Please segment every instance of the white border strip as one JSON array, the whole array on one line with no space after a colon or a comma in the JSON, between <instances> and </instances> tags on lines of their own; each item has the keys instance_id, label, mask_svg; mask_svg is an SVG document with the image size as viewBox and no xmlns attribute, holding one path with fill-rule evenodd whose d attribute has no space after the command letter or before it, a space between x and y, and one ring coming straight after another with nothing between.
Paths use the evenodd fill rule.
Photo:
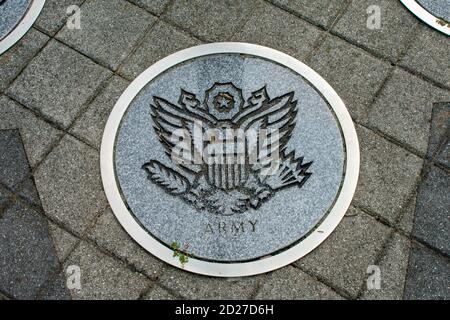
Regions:
<instances>
[{"instance_id":1,"label":"white border strip","mask_svg":"<svg viewBox=\"0 0 450 320\"><path fill-rule=\"evenodd\" d=\"M262 46L244 43L229 43L225 42L201 45L186 49L173 54L161 60L146 70L132 82L119 99L112 111L106 125L103 137L100 155L102 181L109 202L117 219L132 238L148 251L165 262L188 271L205 275L224 277L238 277L254 275L267 272L287 265L297 260L311 251L326 239L341 221L350 204L356 188L359 171L360 160L358 139L352 120L342 100L329 84L319 75L306 65L292 57L279 51ZM138 93L153 79L166 70L182 62L198 57L221 53L238 53L251 55L269 59L287 67L306 78L317 90L321 92L333 109L341 125L345 142L347 157L344 181L339 195L333 207L326 218L311 234L298 244L276 255L255 261L239 263L227 263L209 262L192 258L182 267L178 259L173 257L173 251L152 237L140 226L124 204L116 182L114 166L114 149L116 134L122 118L130 104Z\"/></svg>"},{"instance_id":2,"label":"white border strip","mask_svg":"<svg viewBox=\"0 0 450 320\"><path fill-rule=\"evenodd\" d=\"M436 17L424 8L418 3L414 0L400 0L403 4L405 6L415 15L424 22L435 29L449 36L450 36L450 27L448 26L443 26L441 25L436 21L440 18Z\"/></svg>"},{"instance_id":3,"label":"white border strip","mask_svg":"<svg viewBox=\"0 0 450 320\"><path fill-rule=\"evenodd\" d=\"M15 27L4 39L0 41L0 55L4 53L23 37L32 26L38 17L43 8L44 4L45 4L45 0L33 0L27 11L25 15Z\"/></svg>"}]
</instances>

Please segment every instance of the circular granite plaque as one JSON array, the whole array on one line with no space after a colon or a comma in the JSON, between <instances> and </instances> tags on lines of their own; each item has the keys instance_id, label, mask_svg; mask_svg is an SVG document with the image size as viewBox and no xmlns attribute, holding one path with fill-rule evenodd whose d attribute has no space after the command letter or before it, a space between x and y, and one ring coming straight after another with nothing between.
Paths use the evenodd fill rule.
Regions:
<instances>
[{"instance_id":1,"label":"circular granite plaque","mask_svg":"<svg viewBox=\"0 0 450 320\"><path fill-rule=\"evenodd\" d=\"M101 166L104 188L114 213L127 232L143 247L164 261L192 272L217 276L245 276L269 271L293 262L318 246L338 224L348 208L356 187L359 168L359 147L353 123L342 101L333 89L314 71L294 58L273 49L244 43L214 43L186 49L161 60L143 73L128 87L115 106L106 125L101 150Z\"/></svg>"},{"instance_id":2,"label":"circular granite plaque","mask_svg":"<svg viewBox=\"0 0 450 320\"><path fill-rule=\"evenodd\" d=\"M31 27L39 15L44 5L45 0L0 0L0 55L7 50L19 40Z\"/></svg>"},{"instance_id":3,"label":"circular granite plaque","mask_svg":"<svg viewBox=\"0 0 450 320\"><path fill-rule=\"evenodd\" d=\"M450 35L450 0L401 0L404 5L414 14L423 21L432 27L444 33L445 34Z\"/></svg>"}]
</instances>

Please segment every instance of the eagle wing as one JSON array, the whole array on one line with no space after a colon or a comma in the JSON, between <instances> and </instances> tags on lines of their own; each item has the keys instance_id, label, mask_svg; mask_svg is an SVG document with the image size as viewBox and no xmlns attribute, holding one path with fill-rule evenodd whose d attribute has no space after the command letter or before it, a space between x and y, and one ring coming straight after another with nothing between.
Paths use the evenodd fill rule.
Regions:
<instances>
[{"instance_id":1,"label":"eagle wing","mask_svg":"<svg viewBox=\"0 0 450 320\"><path fill-rule=\"evenodd\" d=\"M269 101L240 121L239 127L244 129L247 134L247 150L249 155L257 155L257 167L267 167L273 160L273 156L276 152L280 155L284 150L292 132L295 127L297 111L297 101L293 100L294 96L294 92L292 92ZM266 129L266 135L260 135L262 129Z\"/></svg>"},{"instance_id":2,"label":"eagle wing","mask_svg":"<svg viewBox=\"0 0 450 320\"><path fill-rule=\"evenodd\" d=\"M151 113L154 124L154 128L158 136L160 141L164 147L167 155L180 166L189 171L196 173L201 170L201 165L193 159L201 159L203 146L196 145L196 141L203 141L200 139L194 139L194 135L203 134L204 130L210 128L209 120L199 114L195 114L181 107L175 105L159 97L154 97L154 105L151 105ZM176 148L181 146L187 151L181 152Z\"/></svg>"}]
</instances>

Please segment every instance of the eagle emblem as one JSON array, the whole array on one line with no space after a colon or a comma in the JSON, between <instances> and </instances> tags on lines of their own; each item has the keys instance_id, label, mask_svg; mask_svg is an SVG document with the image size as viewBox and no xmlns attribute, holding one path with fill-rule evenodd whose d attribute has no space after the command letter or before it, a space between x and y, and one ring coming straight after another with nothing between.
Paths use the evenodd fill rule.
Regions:
<instances>
[{"instance_id":1,"label":"eagle emblem","mask_svg":"<svg viewBox=\"0 0 450 320\"><path fill-rule=\"evenodd\" d=\"M251 208L256 209L269 199L278 191L284 188L295 187L301 188L311 175L308 170L313 162L303 163L303 157L296 157L294 151L287 152L286 147L296 123L297 105L293 91L271 100L265 87L251 93L249 98L245 100L242 91L232 83L216 83L206 91L202 102L192 93L182 90L177 105L154 95L151 113L155 131L173 165L169 167L156 160L144 164L143 169L147 171L149 179L171 195L180 197L200 210L222 215L231 215L244 212Z\"/></svg>"}]
</instances>

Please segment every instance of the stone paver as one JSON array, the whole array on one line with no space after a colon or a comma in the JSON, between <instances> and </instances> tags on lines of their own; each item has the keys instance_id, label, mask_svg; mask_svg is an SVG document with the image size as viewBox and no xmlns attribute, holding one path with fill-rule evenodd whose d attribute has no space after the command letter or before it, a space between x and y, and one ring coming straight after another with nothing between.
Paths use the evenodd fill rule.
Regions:
<instances>
[{"instance_id":1,"label":"stone paver","mask_svg":"<svg viewBox=\"0 0 450 320\"><path fill-rule=\"evenodd\" d=\"M16 191L24 180L27 179L30 173L30 169L26 157L19 131L17 130L2 130L0 133L0 163L2 164L0 168L0 183L2 184L12 191Z\"/></svg>"},{"instance_id":2,"label":"stone paver","mask_svg":"<svg viewBox=\"0 0 450 320\"><path fill-rule=\"evenodd\" d=\"M411 194L415 189L418 183L423 163L422 159L384 139L364 127L358 126L357 131L359 139L361 152L361 164L357 190L354 199L354 203L379 215L393 224L402 211L407 205Z\"/></svg>"},{"instance_id":3,"label":"stone paver","mask_svg":"<svg viewBox=\"0 0 450 320\"><path fill-rule=\"evenodd\" d=\"M44 7L38 18L36 22L36 27L42 30L46 33L52 36L63 27L68 17L74 14L74 12L68 9L72 6L76 6L80 7L84 0L46 0Z\"/></svg>"},{"instance_id":4,"label":"stone paver","mask_svg":"<svg viewBox=\"0 0 450 320\"><path fill-rule=\"evenodd\" d=\"M413 235L432 246L448 255L450 255L450 201L449 191L450 189L450 175L444 171L438 168L433 166L421 185L418 192L415 220L414 224Z\"/></svg>"},{"instance_id":5,"label":"stone paver","mask_svg":"<svg viewBox=\"0 0 450 320\"><path fill-rule=\"evenodd\" d=\"M444 143L439 152L436 158L437 163L438 163L450 169L450 135L448 135L447 141Z\"/></svg>"},{"instance_id":6,"label":"stone paver","mask_svg":"<svg viewBox=\"0 0 450 320\"><path fill-rule=\"evenodd\" d=\"M142 275L128 269L125 264L103 253L90 244L82 242L69 257L64 265L65 270L69 266L79 266L81 273L80 277L81 283L81 289L70 289L71 294L74 299L90 300L105 299L121 299L119 300L137 299L145 290L149 285L149 280Z\"/></svg>"},{"instance_id":7,"label":"stone paver","mask_svg":"<svg viewBox=\"0 0 450 320\"><path fill-rule=\"evenodd\" d=\"M450 88L450 59L448 59L448 53L450 50L450 42L447 36L422 24L421 29L411 47L401 61L400 64L424 75Z\"/></svg>"},{"instance_id":8,"label":"stone paver","mask_svg":"<svg viewBox=\"0 0 450 320\"><path fill-rule=\"evenodd\" d=\"M287 9L292 11L308 20L318 24L326 28L330 27L331 23L335 20L341 11L351 1L345 0L321 0L317 1L303 0L268 0L276 5Z\"/></svg>"},{"instance_id":9,"label":"stone paver","mask_svg":"<svg viewBox=\"0 0 450 320\"><path fill-rule=\"evenodd\" d=\"M145 37L142 43L136 51L130 56L119 70L119 73L128 79L132 80L154 63L170 54L185 48L194 46L200 44L200 41L187 35L184 33L164 22L159 21Z\"/></svg>"},{"instance_id":10,"label":"stone paver","mask_svg":"<svg viewBox=\"0 0 450 320\"><path fill-rule=\"evenodd\" d=\"M38 117L28 110L24 108L5 96L0 96L0 130L13 129L19 129L26 153L26 154L32 168L43 159L47 152L49 152L53 145L61 136L62 132L56 129L52 126Z\"/></svg>"},{"instance_id":11,"label":"stone paver","mask_svg":"<svg viewBox=\"0 0 450 320\"><path fill-rule=\"evenodd\" d=\"M144 295L143 299L146 300L174 300L179 299L173 295L169 292L163 288L157 285L153 285L153 286L148 293Z\"/></svg>"},{"instance_id":12,"label":"stone paver","mask_svg":"<svg viewBox=\"0 0 450 320\"><path fill-rule=\"evenodd\" d=\"M314 299L324 299L328 300L341 299L343 298L331 289L297 268L291 266L287 266L268 275L266 279L257 294L255 299L274 299L288 300L298 299L305 300Z\"/></svg>"},{"instance_id":13,"label":"stone paver","mask_svg":"<svg viewBox=\"0 0 450 320\"><path fill-rule=\"evenodd\" d=\"M409 262L408 272L405 289L404 298L409 300L412 299L424 299L428 300L443 299L447 300L450 299L450 263L449 259L438 255L425 247L416 244L412 247Z\"/></svg>"},{"instance_id":14,"label":"stone paver","mask_svg":"<svg viewBox=\"0 0 450 320\"><path fill-rule=\"evenodd\" d=\"M41 290L37 298L37 299L42 300L71 300L72 296L67 288L67 279L64 269L53 276L53 278L47 283L45 287L41 288Z\"/></svg>"},{"instance_id":15,"label":"stone paver","mask_svg":"<svg viewBox=\"0 0 450 320\"><path fill-rule=\"evenodd\" d=\"M111 209L108 209L98 220L95 227L88 236L102 247L113 253L117 256L126 260L135 266L138 270L142 270L147 276L156 279L159 275L159 273L163 263L147 252L136 243L134 241L119 224ZM114 238L110 236L114 234Z\"/></svg>"},{"instance_id":16,"label":"stone paver","mask_svg":"<svg viewBox=\"0 0 450 320\"><path fill-rule=\"evenodd\" d=\"M307 272L311 272L320 279L324 279L334 287L344 291L353 298L356 298L360 290L365 283L367 278L367 268L374 263L378 255L389 232L388 228L375 220L375 219L352 207L348 210L350 216L344 217L342 221L331 235L317 248L309 254L296 262L296 265Z\"/></svg>"},{"instance_id":17,"label":"stone paver","mask_svg":"<svg viewBox=\"0 0 450 320\"><path fill-rule=\"evenodd\" d=\"M3 210L7 204L9 196L10 196L10 192L6 189L1 186L0 187L0 217L3 211Z\"/></svg>"},{"instance_id":18,"label":"stone paver","mask_svg":"<svg viewBox=\"0 0 450 320\"><path fill-rule=\"evenodd\" d=\"M91 224L96 216L106 208L107 201L102 189L99 164L99 156L96 151L70 136L66 135L59 144L46 159L44 163L38 168L35 174L36 182L43 206L47 215L74 231L81 233Z\"/></svg>"},{"instance_id":19,"label":"stone paver","mask_svg":"<svg viewBox=\"0 0 450 320\"><path fill-rule=\"evenodd\" d=\"M58 266L58 261L53 251L52 244L48 232L46 221L40 214L20 203L17 203L5 211L0 220L0 290L10 296L17 299L31 299L36 296L41 286L48 280L52 273Z\"/></svg>"},{"instance_id":20,"label":"stone paver","mask_svg":"<svg viewBox=\"0 0 450 320\"><path fill-rule=\"evenodd\" d=\"M411 200L409 202L404 212L401 217L397 227L408 235L410 235L412 231L414 222L415 212L416 207L417 195L415 194Z\"/></svg>"},{"instance_id":21,"label":"stone paver","mask_svg":"<svg viewBox=\"0 0 450 320\"><path fill-rule=\"evenodd\" d=\"M19 196L31 205L37 207L41 207L41 205L39 195L37 192L33 177L30 177L24 181L20 186Z\"/></svg>"},{"instance_id":22,"label":"stone paver","mask_svg":"<svg viewBox=\"0 0 450 320\"><path fill-rule=\"evenodd\" d=\"M85 113L76 120L71 131L75 136L80 137L91 144L90 145L100 149L101 141L105 125L111 111L120 96L129 84L128 82L117 76L113 76L107 85L91 103Z\"/></svg>"},{"instance_id":23,"label":"stone paver","mask_svg":"<svg viewBox=\"0 0 450 320\"><path fill-rule=\"evenodd\" d=\"M395 233L393 237L389 242L385 250L386 250L379 263L381 280L380 289L375 288L370 290L366 288L366 290L362 297L363 299L378 300L400 300L403 298L403 294L405 282L405 276L408 263L410 244L408 239Z\"/></svg>"},{"instance_id":24,"label":"stone paver","mask_svg":"<svg viewBox=\"0 0 450 320\"><path fill-rule=\"evenodd\" d=\"M233 41L254 43L280 50L301 60L305 58L309 52L313 49L316 43L324 33L320 30L303 21L298 19L293 15L266 3L257 8L249 18L242 29L233 36Z\"/></svg>"},{"instance_id":25,"label":"stone paver","mask_svg":"<svg viewBox=\"0 0 450 320\"><path fill-rule=\"evenodd\" d=\"M432 117L428 147L427 154L427 158L431 160L435 159L436 157L439 158L438 154L444 143L447 137L447 133L450 129L450 103L437 103L433 105Z\"/></svg>"},{"instance_id":26,"label":"stone paver","mask_svg":"<svg viewBox=\"0 0 450 320\"><path fill-rule=\"evenodd\" d=\"M231 39L232 35L254 14L255 6L259 5L261 1L257 0L231 0L227 1L213 0L207 2L200 0L178 0L173 3L163 17L180 28L187 30L197 36L208 41L223 41Z\"/></svg>"},{"instance_id":27,"label":"stone paver","mask_svg":"<svg viewBox=\"0 0 450 320\"><path fill-rule=\"evenodd\" d=\"M422 154L426 154L432 111L433 103L450 100L450 92L439 89L417 77L400 69L395 69L392 76L385 85L370 111L368 120L369 124L387 135L408 146L416 150Z\"/></svg>"},{"instance_id":28,"label":"stone paver","mask_svg":"<svg viewBox=\"0 0 450 320\"><path fill-rule=\"evenodd\" d=\"M208 277L197 275L167 266L160 280L161 284L177 293L181 296L188 299L249 299L254 291L259 280L258 276L253 277L224 279Z\"/></svg>"},{"instance_id":29,"label":"stone paver","mask_svg":"<svg viewBox=\"0 0 450 320\"><path fill-rule=\"evenodd\" d=\"M345 42L334 36L327 36L327 38L317 51L314 52L306 63L328 81L344 101L352 117L360 123L365 122L374 96L381 86L384 80L388 75L390 65L374 58L362 50Z\"/></svg>"},{"instance_id":30,"label":"stone paver","mask_svg":"<svg viewBox=\"0 0 450 320\"><path fill-rule=\"evenodd\" d=\"M77 238L55 224L50 222L49 227L50 234L52 238L56 253L60 262L63 262L72 251L78 243L79 241Z\"/></svg>"},{"instance_id":31,"label":"stone paver","mask_svg":"<svg viewBox=\"0 0 450 320\"><path fill-rule=\"evenodd\" d=\"M6 52L0 56L0 91L5 90L8 86L27 65L29 62L39 51L46 43L49 39L49 37L40 32L35 29L31 29L22 39Z\"/></svg>"},{"instance_id":32,"label":"stone paver","mask_svg":"<svg viewBox=\"0 0 450 320\"><path fill-rule=\"evenodd\" d=\"M158 15L162 14L164 10L170 2L170 0L131 0L129 1L145 9L154 14Z\"/></svg>"},{"instance_id":33,"label":"stone paver","mask_svg":"<svg viewBox=\"0 0 450 320\"><path fill-rule=\"evenodd\" d=\"M52 40L27 67L19 77L14 82L8 91L9 95L27 107L36 110L41 113L47 118L66 128L70 125L79 112L83 105L95 92L98 87L110 74L107 70L101 67L82 55L62 44L56 41Z\"/></svg>"},{"instance_id":34,"label":"stone paver","mask_svg":"<svg viewBox=\"0 0 450 320\"><path fill-rule=\"evenodd\" d=\"M360 45L384 57L388 58L392 61L397 61L400 57L402 53L407 47L419 24L418 19L409 12L399 1L385 0L360 0L358 1L352 1L347 10L333 28L332 31L350 42ZM380 29L374 29L368 28L368 24L373 20L373 14L380 10L380 18L381 25ZM368 11L375 8L376 11Z\"/></svg>"},{"instance_id":35,"label":"stone paver","mask_svg":"<svg viewBox=\"0 0 450 320\"><path fill-rule=\"evenodd\" d=\"M82 12L82 22L81 30L75 29L70 29L66 26L57 34L57 38L102 64L107 66L115 71L120 64L131 52L134 46L144 34L147 28L155 22L156 18L144 10L126 1L120 0L87 0L81 8Z\"/></svg>"}]
</instances>

